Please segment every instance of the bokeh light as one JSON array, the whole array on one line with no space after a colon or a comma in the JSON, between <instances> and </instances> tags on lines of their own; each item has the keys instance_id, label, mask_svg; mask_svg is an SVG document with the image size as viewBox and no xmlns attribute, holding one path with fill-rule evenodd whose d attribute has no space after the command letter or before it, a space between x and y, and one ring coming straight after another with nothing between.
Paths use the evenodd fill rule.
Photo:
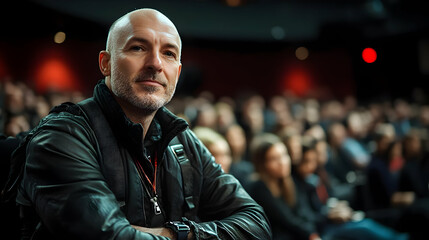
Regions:
<instances>
[{"instance_id":1,"label":"bokeh light","mask_svg":"<svg viewBox=\"0 0 429 240\"><path fill-rule=\"evenodd\" d=\"M309 54L309 52L307 48L305 47L298 47L295 52L295 55L297 59L302 60L306 60L308 58Z\"/></svg>"},{"instance_id":2,"label":"bokeh light","mask_svg":"<svg viewBox=\"0 0 429 240\"><path fill-rule=\"evenodd\" d=\"M66 34L65 33L60 31L61 32L57 32L54 37L54 42L58 44L60 44L64 42L66 38Z\"/></svg>"},{"instance_id":3,"label":"bokeh light","mask_svg":"<svg viewBox=\"0 0 429 240\"><path fill-rule=\"evenodd\" d=\"M377 57L377 52L372 48L365 48L362 52L362 59L367 63L372 63L376 61Z\"/></svg>"}]
</instances>

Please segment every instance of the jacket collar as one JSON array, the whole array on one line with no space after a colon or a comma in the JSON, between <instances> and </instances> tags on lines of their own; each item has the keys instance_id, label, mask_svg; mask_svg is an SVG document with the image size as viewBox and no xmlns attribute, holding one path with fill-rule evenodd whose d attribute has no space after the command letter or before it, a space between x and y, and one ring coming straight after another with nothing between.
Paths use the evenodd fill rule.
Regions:
<instances>
[{"instance_id":1,"label":"jacket collar","mask_svg":"<svg viewBox=\"0 0 429 240\"><path fill-rule=\"evenodd\" d=\"M96 86L93 95L95 100L99 105L106 117L114 133L117 137L120 143L124 143L124 145L131 153L141 155L143 152L142 135L143 137L143 126L138 123L133 123L125 114L120 106L114 98L110 90L106 85L104 80L100 80ZM146 139L152 142L160 142L159 150L162 151L166 148L171 140L177 135L188 127L188 125L186 121L176 116L163 106L157 112L149 128Z\"/></svg>"}]
</instances>

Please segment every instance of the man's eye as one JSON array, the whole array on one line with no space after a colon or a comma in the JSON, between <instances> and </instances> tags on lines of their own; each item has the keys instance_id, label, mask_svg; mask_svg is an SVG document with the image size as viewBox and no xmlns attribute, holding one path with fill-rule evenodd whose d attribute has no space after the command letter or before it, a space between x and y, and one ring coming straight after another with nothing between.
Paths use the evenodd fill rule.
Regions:
<instances>
[{"instance_id":1,"label":"man's eye","mask_svg":"<svg viewBox=\"0 0 429 240\"><path fill-rule=\"evenodd\" d=\"M167 56L171 57L176 58L176 54L174 52L170 51L166 51L165 54Z\"/></svg>"},{"instance_id":2,"label":"man's eye","mask_svg":"<svg viewBox=\"0 0 429 240\"><path fill-rule=\"evenodd\" d=\"M132 46L130 49L134 51L141 51L144 49L142 47L138 46Z\"/></svg>"}]
</instances>

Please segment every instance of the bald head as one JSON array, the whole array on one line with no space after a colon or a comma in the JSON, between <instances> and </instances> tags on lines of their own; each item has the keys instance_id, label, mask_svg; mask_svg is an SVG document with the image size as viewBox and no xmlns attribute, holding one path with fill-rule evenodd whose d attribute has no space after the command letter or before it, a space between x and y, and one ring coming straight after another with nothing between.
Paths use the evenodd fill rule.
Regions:
<instances>
[{"instance_id":1,"label":"bald head","mask_svg":"<svg viewBox=\"0 0 429 240\"><path fill-rule=\"evenodd\" d=\"M109 30L108 36L106 44L106 50L110 52L114 51L116 48L121 47L119 43L126 41L127 36L131 35L136 31L136 26L146 25L147 26L156 26L160 29L172 35L172 38L176 38L178 45L179 50L181 51L181 40L178 32L173 22L160 12L153 9L146 8L142 9L138 9L128 13L121 17L112 24Z\"/></svg>"},{"instance_id":2,"label":"bald head","mask_svg":"<svg viewBox=\"0 0 429 240\"><path fill-rule=\"evenodd\" d=\"M158 109L168 103L174 94L175 90L181 71L182 65L180 60L181 54L181 41L177 30L173 23L164 15L157 11L152 9L140 9L129 13L114 22L109 32L106 50L99 53L99 65L101 73L105 76L105 84L109 88L127 116L134 122L139 122L143 124L148 124ZM144 129L149 128L146 125Z\"/></svg>"}]
</instances>

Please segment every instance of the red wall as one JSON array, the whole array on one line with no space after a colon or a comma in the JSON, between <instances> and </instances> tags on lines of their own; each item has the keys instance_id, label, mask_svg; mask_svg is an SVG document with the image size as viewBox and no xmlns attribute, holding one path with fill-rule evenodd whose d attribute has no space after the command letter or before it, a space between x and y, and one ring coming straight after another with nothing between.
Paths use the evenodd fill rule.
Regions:
<instances>
[{"instance_id":1,"label":"red wall","mask_svg":"<svg viewBox=\"0 0 429 240\"><path fill-rule=\"evenodd\" d=\"M324 98L332 96L341 97L354 93L354 88L351 59L345 49L314 50L310 49L310 56L304 62L295 58L294 48L272 49L264 50L260 48L256 51L251 46L247 49L236 50L229 48L225 51L221 48L213 49L206 47L194 47L185 45L182 56L183 70L186 71L186 66L197 66L203 74L197 91L209 90L217 96L234 96L245 90L255 91L267 97L289 91L301 96L309 95ZM28 42L0 43L0 79L9 76L15 80L24 80L38 90L42 92L51 88L76 90L80 90L90 94L94 85L102 76L98 68L98 52L104 48L104 42L87 42L68 40L62 44L55 44L51 39L42 39Z\"/></svg>"}]
</instances>

